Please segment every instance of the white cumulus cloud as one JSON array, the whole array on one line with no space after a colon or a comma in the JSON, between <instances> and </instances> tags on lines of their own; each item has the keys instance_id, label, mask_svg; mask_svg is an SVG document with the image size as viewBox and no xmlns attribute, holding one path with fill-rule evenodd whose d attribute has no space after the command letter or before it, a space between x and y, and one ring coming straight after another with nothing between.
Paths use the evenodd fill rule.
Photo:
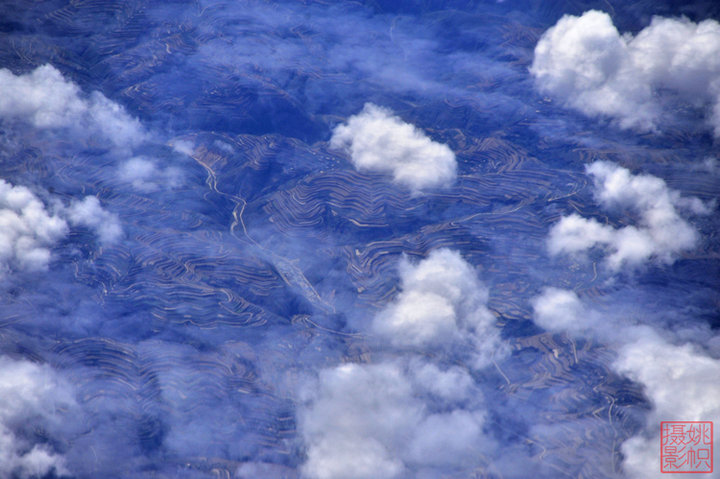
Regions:
<instances>
[{"instance_id":1,"label":"white cumulus cloud","mask_svg":"<svg viewBox=\"0 0 720 479\"><path fill-rule=\"evenodd\" d=\"M47 269L51 259L51 250L59 242L66 238L70 229L68 224L88 227L106 244L110 244L120 239L123 233L119 218L115 215L103 209L96 197L88 196L81 200L73 200L68 207L55 200L57 208L55 212L50 211L42 201L30 190L23 186L17 186L0 179L0 277L11 271L42 271Z\"/></svg>"},{"instance_id":2,"label":"white cumulus cloud","mask_svg":"<svg viewBox=\"0 0 720 479\"><path fill-rule=\"evenodd\" d=\"M310 393L300 418L300 429L307 447L307 460L302 469L304 476L313 479L386 479L405 477L412 473L422 474L441 466L472 467L478 464L481 451L487 451L493 444L482 431L485 415L478 392L472 389L472 380L467 372L457 367L445 370L416 358L410 362L386 361L376 364L346 364L320 371L317 388ZM435 410L427 398L436 392L446 398L444 410ZM451 390L451 400L444 396Z\"/></svg>"},{"instance_id":3,"label":"white cumulus cloud","mask_svg":"<svg viewBox=\"0 0 720 479\"><path fill-rule=\"evenodd\" d=\"M373 331L396 347L434 347L458 350L467 349L476 367L482 368L491 363L493 357L501 358L507 352L500 338L494 317L487 308L488 290L480 281L470 265L455 250L439 249L431 252L427 258L415 264L403 259L400 264L401 290L396 299L375 317L372 324Z\"/></svg>"},{"instance_id":4,"label":"white cumulus cloud","mask_svg":"<svg viewBox=\"0 0 720 479\"><path fill-rule=\"evenodd\" d=\"M447 145L435 142L425 135L420 129L396 116L388 109L368 103L359 114L350 117L346 124L339 125L334 129L330 144L332 148L342 149L350 154L351 159L356 168L361 171L375 171L391 174L395 182L411 189L415 194L430 188L443 187L450 185L456 177L457 164L454 153Z\"/></svg>"},{"instance_id":5,"label":"white cumulus cloud","mask_svg":"<svg viewBox=\"0 0 720 479\"><path fill-rule=\"evenodd\" d=\"M574 292L555 288L549 288L533 300L535 323L553 332L565 332L574 336L596 337L607 344L618 355L612 365L613 370L642 385L644 394L650 402L652 409L646 417L643 430L622 444L624 459L622 466L629 478L661 478L659 450L661 421L720 421L720 383L715 379L720 377L720 360L709 355L699 347L682 341L674 342L662 337L651 327L631 324L624 318L601 315L586 306ZM720 440L720 431L716 427L714 441Z\"/></svg>"},{"instance_id":6,"label":"white cumulus cloud","mask_svg":"<svg viewBox=\"0 0 720 479\"><path fill-rule=\"evenodd\" d=\"M102 243L107 244L111 244L119 240L123 234L121 223L117 215L104 209L97 198L93 196L87 196L82 200L73 201L67 209L67 215L69 220L72 224L86 227L91 229L98 235Z\"/></svg>"},{"instance_id":7,"label":"white cumulus cloud","mask_svg":"<svg viewBox=\"0 0 720 479\"><path fill-rule=\"evenodd\" d=\"M588 312L575 292L558 288L549 287L544 289L541 295L534 298L532 302L535 323L547 330L555 332L567 332L575 335L588 331L595 326L595 318Z\"/></svg>"},{"instance_id":8,"label":"white cumulus cloud","mask_svg":"<svg viewBox=\"0 0 720 479\"><path fill-rule=\"evenodd\" d=\"M66 408L74 403L69 386L64 382L47 365L40 365L22 360L15 360L2 356L0 360L0 416L0 476L24 478L45 476L53 471L59 475L68 473L63 457L54 453L51 449L41 444L34 444L12 432L29 420L51 423L58 420L55 416L58 408Z\"/></svg>"},{"instance_id":9,"label":"white cumulus cloud","mask_svg":"<svg viewBox=\"0 0 720 479\"><path fill-rule=\"evenodd\" d=\"M66 221L59 216L48 212L41 200L36 197L28 188L21 186L14 186L0 179L0 275L11 269L17 269L29 271L40 271L46 269L49 263L51 254L50 249L53 245L67 235L68 229Z\"/></svg>"},{"instance_id":10,"label":"white cumulus cloud","mask_svg":"<svg viewBox=\"0 0 720 479\"><path fill-rule=\"evenodd\" d=\"M64 78L60 71L51 65L43 65L28 73L17 75L6 69L0 69L0 118L25 120L37 128L50 129L67 129L80 136L91 134L99 134L113 142L118 147L133 146L145 140L147 136L138 120L131 117L122 107L97 91L85 96L76 84Z\"/></svg>"},{"instance_id":11,"label":"white cumulus cloud","mask_svg":"<svg viewBox=\"0 0 720 479\"><path fill-rule=\"evenodd\" d=\"M617 271L625 265L635 266L652 259L665 263L672 263L679 253L692 249L698 242L699 236L695 228L680 214L681 209L696 214L708 214L712 209L696 197L681 197L678 192L670 189L662 179L649 175L633 175L629 170L608 162L596 162L586 167L587 173L593 177L595 199L607 210L626 210L637 217L639 224L616 228L573 214L563 218L550 229L548 240L548 248L551 254L579 254L595 247L601 247L608 253L607 262L610 268Z\"/></svg>"},{"instance_id":12,"label":"white cumulus cloud","mask_svg":"<svg viewBox=\"0 0 720 479\"><path fill-rule=\"evenodd\" d=\"M508 354L507 347L502 343L492 315L486 307L488 293L470 265L455 250L439 249L432 252L423 260L413 264L405 258L400 263L401 291L395 300L375 317L370 329L381 337L384 358L373 364L347 363L320 371L316 382L305 385L299 416L299 429L307 449L307 459L302 469L304 477L312 479L378 479L439 477L444 470L470 471L483 463L483 455L492 452L497 444L483 431L487 412L479 386L471 374Z\"/></svg>"},{"instance_id":13,"label":"white cumulus cloud","mask_svg":"<svg viewBox=\"0 0 720 479\"><path fill-rule=\"evenodd\" d=\"M645 394L651 400L653 410L646 419L644 431L623 443L622 450L625 456L624 469L631 478L664 477L668 474L660 474L660 459L658 449L660 442L660 421L713 421L716 426L720 420L720 377L720 361L709 356L691 344L672 344L650 332L644 332L638 341L623 345L620 349L618 358L613 366L616 371L643 385ZM715 426L714 431L714 444L720 442L720 430Z\"/></svg>"},{"instance_id":14,"label":"white cumulus cloud","mask_svg":"<svg viewBox=\"0 0 720 479\"><path fill-rule=\"evenodd\" d=\"M543 34L536 47L531 72L540 91L561 99L570 107L590 116L602 116L615 119L620 127L650 131L657 130L669 105L679 102L703 111L716 136L720 136L720 24L713 19L695 23L685 18L670 18L654 17L651 24L635 35L619 33L608 14L593 10L578 16L566 15Z\"/></svg>"}]
</instances>

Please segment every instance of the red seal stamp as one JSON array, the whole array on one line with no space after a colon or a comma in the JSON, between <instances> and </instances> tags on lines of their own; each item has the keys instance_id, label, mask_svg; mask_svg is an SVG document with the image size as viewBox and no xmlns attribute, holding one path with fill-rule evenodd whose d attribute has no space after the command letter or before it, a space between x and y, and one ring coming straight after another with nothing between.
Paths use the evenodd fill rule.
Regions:
<instances>
[{"instance_id":1,"label":"red seal stamp","mask_svg":"<svg viewBox=\"0 0 720 479\"><path fill-rule=\"evenodd\" d=\"M663 421L661 425L661 473L713 473L713 423L709 421Z\"/></svg>"}]
</instances>

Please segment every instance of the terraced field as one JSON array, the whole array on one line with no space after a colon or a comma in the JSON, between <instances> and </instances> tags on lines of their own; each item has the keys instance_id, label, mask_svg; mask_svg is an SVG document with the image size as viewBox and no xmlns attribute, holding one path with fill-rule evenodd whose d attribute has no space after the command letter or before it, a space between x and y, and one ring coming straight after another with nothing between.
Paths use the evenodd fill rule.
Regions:
<instances>
[{"instance_id":1,"label":"terraced field","mask_svg":"<svg viewBox=\"0 0 720 479\"><path fill-rule=\"evenodd\" d=\"M460 353L408 347L408 355L466 369L486 404L485 431L497 447L470 464L433 469L433 477L520 478L515 462L543 477L622 478L622 443L641 431L650 403L641 386L612 369L618 353L598 339L545 331L534 323L532 301L547 285L572 290L604 315L613 309L613 302L636 296L648 309L626 307L621 314L638 324L676 326L689 316L709 331L716 331L720 254L715 213L692 219L702 240L674 262L613 277L596 250L585 259L548 255L547 233L563 217L573 213L617 228L638 222L637 214L606 210L594 197L585 166L601 159L664 178L670 188L710 204L720 196L717 172L701 173L699 157L717 157L716 145L707 133L674 128L659 137L629 133L572 113L534 92L528 73L537 39L562 15L610 5L637 30L654 2L509 2L468 6L464 2L352 3L173 2L167 5L125 1L6 1L7 18L0 23L0 67L19 75L49 63L75 84L86 102L98 91L138 119L149 139L138 146L115 146L100 132L71 125L55 129L36 128L12 116L0 118L0 176L12 184L28 186L50 213L65 214L74 200L93 195L122 224L122 239L104 244L91 227L69 223L67 235L53 245L48 271L30 272L0 263L0 355L49 367L74 397L42 421L13 422L0 404L0 439L7 429L26 450L38 443L62 458L67 467L36 475L16 471L10 477L241 477L300 478L308 456L300 413L321 370L344 364L377 364L399 355L373 335L372 320L402 293L399 265L405 256L416 263L442 247L456 250L489 289L488 308L510 354L479 371L466 365ZM334 127L362 109L365 101L383 105L456 153L459 175L451 187L415 194L382 173L356 170L351 155L328 145ZM131 157L151 162L154 169L139 188L121 169ZM718 12L698 1L682 12ZM353 20L358 28L347 33L342 24Z\"/></svg>"}]
</instances>

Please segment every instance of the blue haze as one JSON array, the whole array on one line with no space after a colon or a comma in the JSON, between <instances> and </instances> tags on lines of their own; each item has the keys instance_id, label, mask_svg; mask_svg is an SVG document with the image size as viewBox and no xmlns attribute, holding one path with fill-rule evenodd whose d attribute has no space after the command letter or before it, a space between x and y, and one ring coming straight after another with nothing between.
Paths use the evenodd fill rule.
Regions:
<instances>
[{"instance_id":1,"label":"blue haze","mask_svg":"<svg viewBox=\"0 0 720 479\"><path fill-rule=\"evenodd\" d=\"M91 232L78 228L53 248L49 272L12 272L0 284L0 354L49 365L75 388L77 405L56 424L17 425L16 435L65 456L70 477L238 477L243 464L265 463L260 476L297 478L306 453L297 426L297 387L321 368L384 353L362 331L396 291L401 254L418 259L440 246L457 249L490 289L489 305L513 353L497 367L472 376L488 403L488 434L499 444L486 477L578 477L619 477L620 443L637 432L650 405L641 388L611 371L603 345L546 333L532 323L530 300L547 285L574 289L596 299L597 307L608 314L629 315L702 343L720 329L720 270L717 214L692 220L703 240L697 251L670 265L653 265L612 279L606 270L546 255L545 240L552 223L578 209L587 217L606 218L593 199L584 165L594 159L610 159L665 179L672 188L709 202L720 196L718 176L693 173L703 158L717 156L717 142L690 116L665 134L640 136L562 108L535 92L528 70L538 37L564 14L608 8L620 29L637 32L656 14L720 19L720 7L712 1L676 7L674 2L415 1L411 2L63 2L5 1L0 26L0 66L19 74L50 63L87 93L97 90L121 105L150 131L150 139L130 151L113 150L100 139L76 140L71 133L38 132L19 122L0 122L0 178L29 187L47 203L94 195L121 220L125 237L116 245L102 246ZM381 174L356 172L347 157L328 147L332 129L369 102L385 106L457 153L458 179L454 187L416 198ZM139 155L181 170L180 184L141 192L118 176L121 163ZM586 464L561 447L576 440ZM190 157L174 148L181 141L193 146ZM451 470L446 477L472 477L469 471ZM574 349L581 357L577 363L566 360ZM610 215L609 222L621 225L626 218Z\"/></svg>"}]
</instances>

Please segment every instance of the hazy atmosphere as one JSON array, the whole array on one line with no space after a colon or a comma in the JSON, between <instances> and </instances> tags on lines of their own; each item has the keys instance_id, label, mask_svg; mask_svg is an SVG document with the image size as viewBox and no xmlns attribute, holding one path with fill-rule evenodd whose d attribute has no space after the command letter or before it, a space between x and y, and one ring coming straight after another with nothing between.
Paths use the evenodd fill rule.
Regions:
<instances>
[{"instance_id":1,"label":"hazy atmosphere","mask_svg":"<svg viewBox=\"0 0 720 479\"><path fill-rule=\"evenodd\" d=\"M6 1L0 12L0 479L58 478L408 479L719 478L700 453L691 465L706 474L663 474L661 421L713 421L717 460L720 423L720 3L713 1L265 1Z\"/></svg>"}]
</instances>

